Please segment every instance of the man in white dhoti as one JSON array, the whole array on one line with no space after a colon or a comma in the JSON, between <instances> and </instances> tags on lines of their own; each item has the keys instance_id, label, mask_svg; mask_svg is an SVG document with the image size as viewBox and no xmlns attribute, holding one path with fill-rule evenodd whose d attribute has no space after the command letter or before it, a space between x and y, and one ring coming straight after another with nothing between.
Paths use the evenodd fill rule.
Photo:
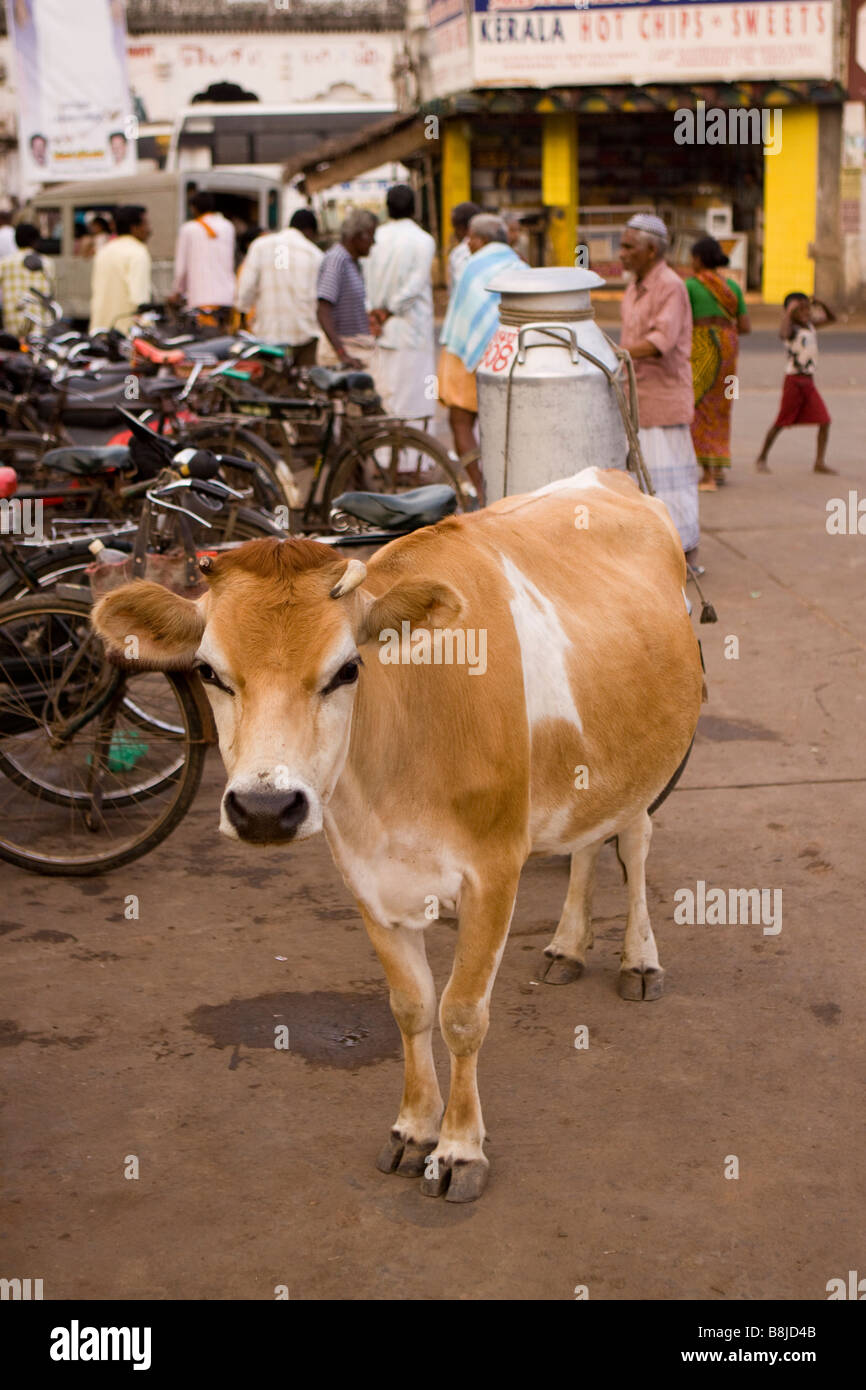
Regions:
<instances>
[{"instance_id":1,"label":"man in white dhoti","mask_svg":"<svg viewBox=\"0 0 866 1390\"><path fill-rule=\"evenodd\" d=\"M396 185L388 191L386 202L390 220L378 227L374 243L364 269L371 328L377 340L371 368L376 386L388 413L413 422L433 416L437 394L434 370L434 336L431 268L435 252L435 240L414 221L415 195L408 185Z\"/></svg>"},{"instance_id":2,"label":"man in white dhoti","mask_svg":"<svg viewBox=\"0 0 866 1390\"><path fill-rule=\"evenodd\" d=\"M689 428L694 414L694 395L691 363L692 319L688 295L683 279L664 261L669 238L664 221L651 214L635 214L627 223L620 245L621 262L631 280L623 296L621 346L628 350L634 362L640 420L639 441L657 496L665 503L678 530L688 562L700 573L697 549L699 541L698 466Z\"/></svg>"}]
</instances>

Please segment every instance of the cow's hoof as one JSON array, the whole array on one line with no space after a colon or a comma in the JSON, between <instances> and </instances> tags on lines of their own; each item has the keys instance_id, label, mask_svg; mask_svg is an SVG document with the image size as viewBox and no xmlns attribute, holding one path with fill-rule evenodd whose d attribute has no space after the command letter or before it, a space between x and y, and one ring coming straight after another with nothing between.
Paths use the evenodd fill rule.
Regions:
<instances>
[{"instance_id":1,"label":"cow's hoof","mask_svg":"<svg viewBox=\"0 0 866 1390\"><path fill-rule=\"evenodd\" d=\"M541 975L542 981L550 985L566 985L578 979L584 972L585 967L584 962L572 959L562 955L554 955L545 950L542 964Z\"/></svg>"},{"instance_id":2,"label":"cow's hoof","mask_svg":"<svg viewBox=\"0 0 866 1390\"><path fill-rule=\"evenodd\" d=\"M466 1203L474 1201L481 1196L486 1186L489 1173L489 1163L483 1159L456 1161L452 1167L451 1178L446 1195L446 1201L458 1203Z\"/></svg>"},{"instance_id":3,"label":"cow's hoof","mask_svg":"<svg viewBox=\"0 0 866 1390\"><path fill-rule=\"evenodd\" d=\"M438 1159L432 1164L427 1160L420 1186L422 1194L433 1197L445 1196L446 1200L458 1203L472 1202L481 1196L486 1185L489 1172L489 1164L486 1158L450 1161Z\"/></svg>"},{"instance_id":4,"label":"cow's hoof","mask_svg":"<svg viewBox=\"0 0 866 1390\"><path fill-rule=\"evenodd\" d=\"M436 1140L421 1145L410 1139L404 1139L397 1130L392 1130L387 1142L376 1160L376 1168L383 1173L397 1173L404 1176L417 1176L424 1172L425 1158L435 1148Z\"/></svg>"},{"instance_id":5,"label":"cow's hoof","mask_svg":"<svg viewBox=\"0 0 866 1390\"><path fill-rule=\"evenodd\" d=\"M405 1144L402 1155L396 1170L399 1175L414 1177L420 1176L424 1173L426 1157L436 1147L436 1141L432 1141L425 1144L419 1144L409 1139Z\"/></svg>"},{"instance_id":6,"label":"cow's hoof","mask_svg":"<svg viewBox=\"0 0 866 1390\"><path fill-rule=\"evenodd\" d=\"M660 967L640 971L636 968L625 968L620 971L619 980L619 993L621 998L631 1001L649 1001L659 999L663 993L665 971Z\"/></svg>"},{"instance_id":7,"label":"cow's hoof","mask_svg":"<svg viewBox=\"0 0 866 1390\"><path fill-rule=\"evenodd\" d=\"M400 1163L405 1145L404 1141L397 1131L392 1131L386 1144L381 1151L376 1161L376 1166L379 1171L385 1173L391 1173L395 1171Z\"/></svg>"}]
</instances>

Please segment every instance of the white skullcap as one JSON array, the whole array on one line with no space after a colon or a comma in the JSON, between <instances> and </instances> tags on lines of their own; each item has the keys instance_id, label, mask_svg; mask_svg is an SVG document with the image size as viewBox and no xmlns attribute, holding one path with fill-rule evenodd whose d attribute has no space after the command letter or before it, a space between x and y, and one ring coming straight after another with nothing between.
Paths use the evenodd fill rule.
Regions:
<instances>
[{"instance_id":1,"label":"white skullcap","mask_svg":"<svg viewBox=\"0 0 866 1390\"><path fill-rule=\"evenodd\" d=\"M645 232L657 237L666 242L668 238L668 231L662 219L652 214L640 213L631 217L627 223L629 228Z\"/></svg>"}]
</instances>

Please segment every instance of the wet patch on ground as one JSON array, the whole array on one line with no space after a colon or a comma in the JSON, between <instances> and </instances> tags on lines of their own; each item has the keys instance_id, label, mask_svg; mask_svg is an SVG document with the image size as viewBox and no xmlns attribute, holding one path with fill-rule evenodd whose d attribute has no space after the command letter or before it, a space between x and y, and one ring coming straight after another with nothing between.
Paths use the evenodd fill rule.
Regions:
<instances>
[{"instance_id":1,"label":"wet patch on ground","mask_svg":"<svg viewBox=\"0 0 866 1390\"><path fill-rule=\"evenodd\" d=\"M838 1004L831 1002L821 1004L814 1004L810 1006L812 1012L817 1019L823 1024L827 1026L835 1025L839 1023L841 1016L841 1008Z\"/></svg>"},{"instance_id":2,"label":"wet patch on ground","mask_svg":"<svg viewBox=\"0 0 866 1390\"><path fill-rule=\"evenodd\" d=\"M736 721L722 718L718 716L702 715L699 720L697 728L697 736L706 738L715 742L746 740L769 741L780 741L779 734L761 725L748 721Z\"/></svg>"},{"instance_id":3,"label":"wet patch on ground","mask_svg":"<svg viewBox=\"0 0 866 1390\"><path fill-rule=\"evenodd\" d=\"M58 1034L46 1034L32 1033L21 1029L15 1020L0 1019L0 1047L13 1047L25 1042L30 1042L42 1047L59 1045L78 1050L94 1040L95 1035L83 1035L69 1036Z\"/></svg>"},{"instance_id":4,"label":"wet patch on ground","mask_svg":"<svg viewBox=\"0 0 866 1390\"><path fill-rule=\"evenodd\" d=\"M25 930L27 926L25 922L7 921L0 921L0 936L6 935L16 930Z\"/></svg>"},{"instance_id":5,"label":"wet patch on ground","mask_svg":"<svg viewBox=\"0 0 866 1390\"><path fill-rule=\"evenodd\" d=\"M20 941L31 941L55 944L67 941L78 941L74 935L62 932L52 929L41 929L27 936L16 938Z\"/></svg>"},{"instance_id":6,"label":"wet patch on ground","mask_svg":"<svg viewBox=\"0 0 866 1390\"><path fill-rule=\"evenodd\" d=\"M234 1049L231 1070L237 1066L240 1048L274 1050L279 1026L288 1028L288 1051L314 1065L351 1069L374 1064L401 1055L399 1034L384 994L365 993L345 994L328 991L284 992L264 995L249 999L233 999L224 1004L199 1006L187 1017L194 1032L210 1039L213 1047Z\"/></svg>"}]
</instances>

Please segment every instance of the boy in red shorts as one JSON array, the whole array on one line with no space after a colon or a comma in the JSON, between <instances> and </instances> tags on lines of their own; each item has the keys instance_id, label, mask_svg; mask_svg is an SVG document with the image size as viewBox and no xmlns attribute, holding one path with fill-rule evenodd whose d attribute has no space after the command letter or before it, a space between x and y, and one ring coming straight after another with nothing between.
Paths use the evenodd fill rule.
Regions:
<instances>
[{"instance_id":1,"label":"boy in red shorts","mask_svg":"<svg viewBox=\"0 0 866 1390\"><path fill-rule=\"evenodd\" d=\"M823 302L799 292L787 294L784 303L784 313L779 335L786 345L787 363L780 409L776 419L768 432L756 463L758 472L768 473L767 454L782 429L797 425L818 425L817 450L814 471L829 474L837 471L826 466L825 459L831 417L814 381L817 359L817 329L835 321L835 315ZM816 321L811 313L816 307L823 316Z\"/></svg>"}]
</instances>

